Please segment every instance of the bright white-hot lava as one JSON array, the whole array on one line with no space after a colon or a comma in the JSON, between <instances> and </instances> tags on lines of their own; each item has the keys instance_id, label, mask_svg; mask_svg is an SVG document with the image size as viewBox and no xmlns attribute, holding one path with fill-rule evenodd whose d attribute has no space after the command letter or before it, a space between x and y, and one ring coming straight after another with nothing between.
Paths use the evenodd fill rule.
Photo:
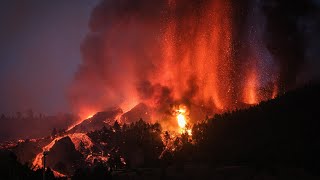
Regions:
<instances>
[{"instance_id":1,"label":"bright white-hot lava","mask_svg":"<svg viewBox=\"0 0 320 180\"><path fill-rule=\"evenodd\" d=\"M186 123L185 116L182 114L180 114L177 116L178 122L179 127L183 129L184 127L185 129Z\"/></svg>"},{"instance_id":2,"label":"bright white-hot lava","mask_svg":"<svg viewBox=\"0 0 320 180\"><path fill-rule=\"evenodd\" d=\"M187 135L192 135L192 130L187 127L188 123L189 125L188 120L189 118L187 112L187 108L184 106L180 107L177 111L176 109L176 117L179 128L179 132L181 133L185 133L185 132L189 134Z\"/></svg>"},{"instance_id":3,"label":"bright white-hot lava","mask_svg":"<svg viewBox=\"0 0 320 180\"><path fill-rule=\"evenodd\" d=\"M93 117L94 115L95 114L91 114L87 116L87 119L89 119Z\"/></svg>"}]
</instances>

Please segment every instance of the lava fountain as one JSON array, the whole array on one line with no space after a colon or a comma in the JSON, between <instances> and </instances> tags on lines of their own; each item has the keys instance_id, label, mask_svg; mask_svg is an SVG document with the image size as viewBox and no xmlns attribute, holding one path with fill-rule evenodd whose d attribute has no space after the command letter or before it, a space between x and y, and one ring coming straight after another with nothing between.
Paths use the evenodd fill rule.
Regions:
<instances>
[{"instance_id":1,"label":"lava fountain","mask_svg":"<svg viewBox=\"0 0 320 180\"><path fill-rule=\"evenodd\" d=\"M173 105L185 104L192 117L188 119L182 112L178 112L176 119L181 129L185 128L187 124L202 120L207 116L239 108L244 104L257 104L262 100L258 94L259 88L264 88L265 82L272 82L276 88L277 81L271 77L261 79L261 67L254 66L248 71L243 64L247 64L251 57L244 57L239 61L240 54L246 54L238 52L247 52L251 45L257 48L251 48L252 54L264 54L260 47L264 47L263 42L251 41L249 45L240 48L234 44L240 40L248 39L249 35L238 33L241 29L235 25L234 18L242 15L233 10L234 2L227 0L157 0L153 1L145 0L136 0L133 6L132 0L104 0L94 9L90 22L90 31L83 43L81 49L83 56L83 60L70 90L70 96L71 104L76 112L81 112L85 109L94 109L95 113L111 106L120 106L124 104L131 105L125 109L131 108L141 102L151 108L153 122L167 123L168 119L166 115L171 109ZM273 74L271 70L264 68L264 74ZM247 16L241 18L250 20ZM261 61L258 55L256 61ZM267 98L272 98L270 93ZM244 40L245 44L250 41ZM263 79L263 84L259 81Z\"/></svg>"},{"instance_id":2,"label":"lava fountain","mask_svg":"<svg viewBox=\"0 0 320 180\"><path fill-rule=\"evenodd\" d=\"M257 75L255 71L256 70L252 70L251 72L250 70L247 81L245 85L244 92L244 102L251 105L257 104L259 100L257 96L257 86L258 81L257 79Z\"/></svg>"},{"instance_id":3,"label":"lava fountain","mask_svg":"<svg viewBox=\"0 0 320 180\"><path fill-rule=\"evenodd\" d=\"M185 129L186 123L185 116L183 114L179 114L177 117L179 127L183 129L184 127Z\"/></svg>"},{"instance_id":4,"label":"lava fountain","mask_svg":"<svg viewBox=\"0 0 320 180\"><path fill-rule=\"evenodd\" d=\"M175 114L178 126L178 132L183 133L189 133L187 134L192 135L192 131L189 126L190 124L190 120L189 113L187 107L183 105L179 105L177 111L176 109Z\"/></svg>"}]
</instances>

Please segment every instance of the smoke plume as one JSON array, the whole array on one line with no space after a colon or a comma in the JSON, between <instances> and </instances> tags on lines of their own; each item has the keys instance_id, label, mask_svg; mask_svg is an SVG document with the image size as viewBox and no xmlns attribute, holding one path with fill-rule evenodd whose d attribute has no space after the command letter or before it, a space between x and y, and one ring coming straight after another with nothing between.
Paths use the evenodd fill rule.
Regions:
<instances>
[{"instance_id":1,"label":"smoke plume","mask_svg":"<svg viewBox=\"0 0 320 180\"><path fill-rule=\"evenodd\" d=\"M278 91L280 71L277 66L264 42L264 27L272 26L270 17L262 15L261 4L255 1L245 0L238 2L218 0L104 0L93 10L89 25L91 29L81 47L83 59L71 88L70 97L74 110L84 117L93 112L99 111L111 106L120 106L126 111L141 102L145 103L157 113L167 113L172 106L181 104L198 109L205 114L212 114L226 111L241 107L245 104L255 104L263 100L275 97ZM278 64L283 64L280 59Z\"/></svg>"}]
</instances>

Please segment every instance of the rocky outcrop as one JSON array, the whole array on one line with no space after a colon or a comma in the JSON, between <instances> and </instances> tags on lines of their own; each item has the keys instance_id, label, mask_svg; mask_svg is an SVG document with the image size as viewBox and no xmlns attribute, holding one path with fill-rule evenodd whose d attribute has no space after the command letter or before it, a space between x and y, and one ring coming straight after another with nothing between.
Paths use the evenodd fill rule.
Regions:
<instances>
[{"instance_id":1,"label":"rocky outcrop","mask_svg":"<svg viewBox=\"0 0 320 180\"><path fill-rule=\"evenodd\" d=\"M70 137L67 136L57 141L54 145L50 150L47 157L47 166L53 169L54 170L59 172L63 174L69 175L73 173L77 167L78 167L82 164L83 160L82 154L76 150L75 146L70 138Z\"/></svg>"},{"instance_id":2,"label":"rocky outcrop","mask_svg":"<svg viewBox=\"0 0 320 180\"><path fill-rule=\"evenodd\" d=\"M112 108L108 110L107 111L99 112L96 114L91 118L85 120L71 129L68 133L83 133L99 130L105 126L107 126L117 119L123 112L121 108Z\"/></svg>"}]
</instances>

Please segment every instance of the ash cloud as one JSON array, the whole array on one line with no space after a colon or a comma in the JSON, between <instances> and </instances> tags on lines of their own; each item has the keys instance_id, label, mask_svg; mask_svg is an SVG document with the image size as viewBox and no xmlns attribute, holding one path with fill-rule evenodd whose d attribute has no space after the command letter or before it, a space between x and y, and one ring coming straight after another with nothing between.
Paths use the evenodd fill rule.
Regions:
<instances>
[{"instance_id":1,"label":"ash cloud","mask_svg":"<svg viewBox=\"0 0 320 180\"><path fill-rule=\"evenodd\" d=\"M162 53L158 50L161 49L158 41L162 34L164 29L163 24L167 22L170 16L182 17L190 13L191 5L202 4L207 1L192 1L190 0L178 3L180 6L174 15L169 13L170 9L167 1L161 0L150 1L146 0L138 0L134 1L130 0L112 0L114 1L104 0L93 10L89 25L91 31L87 36L81 46L81 50L83 57L83 61L77 72L69 94L72 106L74 110L81 113L82 109L89 109L102 110L107 107L120 105L127 101L131 101L137 103L137 100L146 100L151 99L158 104L162 101L172 101L170 96L171 92L170 88L158 83L152 84L150 80L161 63Z\"/></svg>"},{"instance_id":2,"label":"ash cloud","mask_svg":"<svg viewBox=\"0 0 320 180\"><path fill-rule=\"evenodd\" d=\"M237 105L230 105L242 100L242 93L247 71L249 46L260 47L267 47L273 58L265 61L277 61L262 63L257 72L263 71L268 79L264 81L282 85L286 89L295 85L295 81L304 62L304 47L297 27L292 24L297 23L297 19L290 21L296 10L292 9L280 13L284 5L270 7L267 1L242 0L241 3L232 1L208 0L104 0L93 10L89 24L90 30L81 46L83 60L77 72L69 94L71 104L75 111L81 115L93 111L97 112L111 106L121 106L126 111L142 101L151 106L157 107L157 111L162 112L168 111L173 104L182 103L190 106L205 106L205 109L216 109L218 105L233 108ZM248 21L252 5L259 2L266 19L266 30L271 34L263 34L269 41L256 42L247 40ZM212 58L214 53L217 58L214 63L202 65L218 67L204 67L196 61L202 56L197 50L202 37L208 38L202 43L206 58ZM275 72L264 64L280 64L280 82L276 79L277 75L267 76ZM205 76L212 71L216 74L214 83ZM173 43L166 51L170 53L164 54L163 43ZM266 56L264 51L255 48L260 57ZM205 19L216 18L218 20L210 22L206 25ZM214 37L207 28L211 27L218 37ZM231 50L230 63L225 62ZM208 71L199 76L201 68ZM207 93L214 93L213 97L207 97ZM231 27L226 25L231 17ZM226 34L231 31L231 38ZM211 47L215 45L216 40L219 46ZM210 11L213 6L215 11ZM290 35L291 40L286 39ZM211 87L207 87L211 82ZM287 53L296 51L292 54Z\"/></svg>"}]
</instances>

